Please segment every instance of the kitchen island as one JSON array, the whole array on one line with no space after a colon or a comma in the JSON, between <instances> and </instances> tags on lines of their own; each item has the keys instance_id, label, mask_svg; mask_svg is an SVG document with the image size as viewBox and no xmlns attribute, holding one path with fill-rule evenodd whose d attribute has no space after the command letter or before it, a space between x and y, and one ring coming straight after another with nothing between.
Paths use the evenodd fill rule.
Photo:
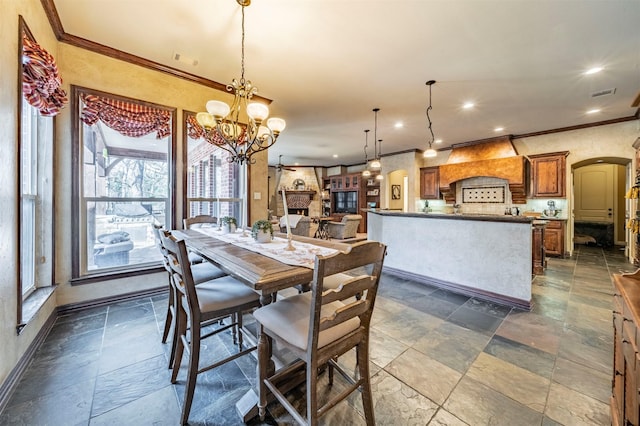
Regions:
<instances>
[{"instance_id":1,"label":"kitchen island","mask_svg":"<svg viewBox=\"0 0 640 426\"><path fill-rule=\"evenodd\" d=\"M410 213L373 210L368 210L368 238L386 244L388 248L384 266L384 271L467 295L526 309L531 309L532 253L532 217L467 214Z\"/></svg>"}]
</instances>

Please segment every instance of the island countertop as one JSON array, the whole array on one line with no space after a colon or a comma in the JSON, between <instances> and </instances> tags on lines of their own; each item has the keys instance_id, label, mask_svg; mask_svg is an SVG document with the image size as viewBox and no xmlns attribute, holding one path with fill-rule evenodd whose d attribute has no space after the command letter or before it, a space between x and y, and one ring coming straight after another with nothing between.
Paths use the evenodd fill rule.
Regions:
<instances>
[{"instance_id":1,"label":"island countertop","mask_svg":"<svg viewBox=\"0 0 640 426\"><path fill-rule=\"evenodd\" d=\"M533 226L547 224L546 219L523 216L463 214L454 214L384 211L368 209L367 231L369 239L379 241L387 245L387 254L384 265L385 271L467 295L526 309L531 308L531 299Z\"/></svg>"},{"instance_id":2,"label":"island countertop","mask_svg":"<svg viewBox=\"0 0 640 426\"><path fill-rule=\"evenodd\" d=\"M498 222L521 223L532 223L533 220L547 220L551 218L538 218L523 216L484 214L462 213L455 213L451 214L430 212L429 213L419 212L405 212L389 210L368 209L364 209L365 212L386 216L393 216L410 217L430 219L468 220Z\"/></svg>"}]
</instances>

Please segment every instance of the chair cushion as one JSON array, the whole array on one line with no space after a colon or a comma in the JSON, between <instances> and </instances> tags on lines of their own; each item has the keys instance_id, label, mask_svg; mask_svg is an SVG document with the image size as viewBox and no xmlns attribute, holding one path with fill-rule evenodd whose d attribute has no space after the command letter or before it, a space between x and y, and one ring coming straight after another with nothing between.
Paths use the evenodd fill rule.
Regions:
<instances>
[{"instance_id":1,"label":"chair cushion","mask_svg":"<svg viewBox=\"0 0 640 426\"><path fill-rule=\"evenodd\" d=\"M192 265L191 267L194 283L197 284L207 281L226 276L227 274L219 268L215 266L209 262L203 262L203 263Z\"/></svg>"},{"instance_id":2,"label":"chair cushion","mask_svg":"<svg viewBox=\"0 0 640 426\"><path fill-rule=\"evenodd\" d=\"M283 299L258 309L254 313L254 318L264 326L283 340L302 350L307 350L312 294L308 292ZM357 317L348 320L329 329L320 332L318 339L318 348L322 347L357 329L360 325L360 321ZM342 302L336 301L322 307L321 316L328 316L344 305Z\"/></svg>"},{"instance_id":3,"label":"chair cushion","mask_svg":"<svg viewBox=\"0 0 640 426\"><path fill-rule=\"evenodd\" d=\"M221 310L238 306L253 302L259 302L259 295L241 282L229 276L225 276L217 279L208 281L197 286L196 287L200 309L203 313Z\"/></svg>"}]
</instances>

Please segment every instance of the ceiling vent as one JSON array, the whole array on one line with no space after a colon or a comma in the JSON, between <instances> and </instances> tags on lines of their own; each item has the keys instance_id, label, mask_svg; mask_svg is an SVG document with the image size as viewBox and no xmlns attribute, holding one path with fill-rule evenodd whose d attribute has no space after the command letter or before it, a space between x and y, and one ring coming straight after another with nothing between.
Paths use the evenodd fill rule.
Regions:
<instances>
[{"instance_id":1,"label":"ceiling vent","mask_svg":"<svg viewBox=\"0 0 640 426\"><path fill-rule=\"evenodd\" d=\"M612 95L615 94L616 89L614 88L610 89L606 89L595 92L594 91L591 95L591 98L595 98L599 97Z\"/></svg>"},{"instance_id":2,"label":"ceiling vent","mask_svg":"<svg viewBox=\"0 0 640 426\"><path fill-rule=\"evenodd\" d=\"M183 63L194 66L198 65L199 60L189 57L177 52L174 52L173 57L174 60Z\"/></svg>"}]
</instances>

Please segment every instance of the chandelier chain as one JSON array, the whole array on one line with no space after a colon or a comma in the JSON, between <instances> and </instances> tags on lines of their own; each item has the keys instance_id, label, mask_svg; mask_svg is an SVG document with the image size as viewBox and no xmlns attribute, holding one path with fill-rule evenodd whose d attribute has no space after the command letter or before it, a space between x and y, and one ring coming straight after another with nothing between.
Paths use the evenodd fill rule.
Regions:
<instances>
[{"instance_id":1,"label":"chandelier chain","mask_svg":"<svg viewBox=\"0 0 640 426\"><path fill-rule=\"evenodd\" d=\"M241 35L241 82L244 86L245 79L244 77L245 71L245 5L242 5L241 10L242 14L241 26L242 30Z\"/></svg>"}]
</instances>

